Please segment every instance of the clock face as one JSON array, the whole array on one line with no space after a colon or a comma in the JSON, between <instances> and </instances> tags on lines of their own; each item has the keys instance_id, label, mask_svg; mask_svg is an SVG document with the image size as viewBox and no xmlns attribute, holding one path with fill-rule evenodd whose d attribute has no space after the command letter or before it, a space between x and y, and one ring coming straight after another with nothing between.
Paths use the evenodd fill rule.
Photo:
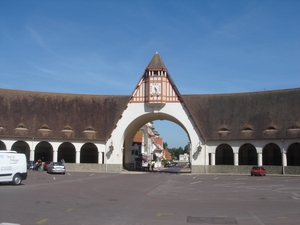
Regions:
<instances>
[{"instance_id":1,"label":"clock face","mask_svg":"<svg viewBox=\"0 0 300 225\"><path fill-rule=\"evenodd\" d=\"M161 92L161 84L159 83L154 83L150 84L150 93L153 94L160 94Z\"/></svg>"}]
</instances>

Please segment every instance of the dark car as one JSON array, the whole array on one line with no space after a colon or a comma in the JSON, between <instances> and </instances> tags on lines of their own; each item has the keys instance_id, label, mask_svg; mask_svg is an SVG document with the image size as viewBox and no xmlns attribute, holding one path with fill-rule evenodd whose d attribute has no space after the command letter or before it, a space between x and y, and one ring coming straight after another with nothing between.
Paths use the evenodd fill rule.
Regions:
<instances>
[{"instance_id":1,"label":"dark car","mask_svg":"<svg viewBox=\"0 0 300 225\"><path fill-rule=\"evenodd\" d=\"M165 167L172 167L176 165L172 162L169 161L165 163L164 166Z\"/></svg>"},{"instance_id":2,"label":"dark car","mask_svg":"<svg viewBox=\"0 0 300 225\"><path fill-rule=\"evenodd\" d=\"M47 172L51 174L52 173L58 173L65 174L66 170L64 164L61 162L51 162L48 167L47 170Z\"/></svg>"},{"instance_id":3,"label":"dark car","mask_svg":"<svg viewBox=\"0 0 300 225\"><path fill-rule=\"evenodd\" d=\"M47 171L48 167L52 161L45 161L43 165L43 170L46 171Z\"/></svg>"},{"instance_id":4,"label":"dark car","mask_svg":"<svg viewBox=\"0 0 300 225\"><path fill-rule=\"evenodd\" d=\"M252 167L250 174L251 172L251 176L266 176L266 169L265 169L261 166L255 166L257 167Z\"/></svg>"}]
</instances>

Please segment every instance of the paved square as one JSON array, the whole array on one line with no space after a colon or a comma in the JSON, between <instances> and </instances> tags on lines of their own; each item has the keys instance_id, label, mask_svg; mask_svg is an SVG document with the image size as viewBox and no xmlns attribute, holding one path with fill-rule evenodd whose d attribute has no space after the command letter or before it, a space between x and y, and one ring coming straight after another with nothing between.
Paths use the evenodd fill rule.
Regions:
<instances>
[{"instance_id":1,"label":"paved square","mask_svg":"<svg viewBox=\"0 0 300 225\"><path fill-rule=\"evenodd\" d=\"M44 172L29 172L28 177L21 186L15 186L8 184L1 184L0 200L1 204L0 217L0 224L9 223L25 225L40 224L48 225L53 224L91 225L98 224L142 224L146 225L157 224L167 225L174 224L220 224L261 225L299 224L300 218L299 210L300 202L300 176L279 176L253 177L249 175L199 175L156 172L118 173L94 173L68 172L64 175L50 175Z\"/></svg>"}]
</instances>

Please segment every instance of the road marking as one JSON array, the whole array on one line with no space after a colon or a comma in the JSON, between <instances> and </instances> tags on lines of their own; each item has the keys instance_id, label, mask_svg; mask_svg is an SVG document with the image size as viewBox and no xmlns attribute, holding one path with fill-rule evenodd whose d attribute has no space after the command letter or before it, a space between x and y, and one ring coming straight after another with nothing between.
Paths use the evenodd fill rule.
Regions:
<instances>
[{"instance_id":1,"label":"road marking","mask_svg":"<svg viewBox=\"0 0 300 225\"><path fill-rule=\"evenodd\" d=\"M45 219L41 220L35 223L37 224L41 224L46 222L50 219Z\"/></svg>"},{"instance_id":2,"label":"road marking","mask_svg":"<svg viewBox=\"0 0 300 225\"><path fill-rule=\"evenodd\" d=\"M176 214L170 213L159 213L158 212L157 217L166 216L173 216Z\"/></svg>"},{"instance_id":3,"label":"road marking","mask_svg":"<svg viewBox=\"0 0 300 225\"><path fill-rule=\"evenodd\" d=\"M279 219L288 219L288 217L282 216L280 217L277 218Z\"/></svg>"},{"instance_id":4,"label":"road marking","mask_svg":"<svg viewBox=\"0 0 300 225\"><path fill-rule=\"evenodd\" d=\"M215 177L214 180L218 179L220 177Z\"/></svg>"},{"instance_id":5,"label":"road marking","mask_svg":"<svg viewBox=\"0 0 300 225\"><path fill-rule=\"evenodd\" d=\"M93 176L95 174L90 174L90 176Z\"/></svg>"},{"instance_id":6,"label":"road marking","mask_svg":"<svg viewBox=\"0 0 300 225\"><path fill-rule=\"evenodd\" d=\"M55 176L54 178L53 176L53 180L56 180Z\"/></svg>"},{"instance_id":7,"label":"road marking","mask_svg":"<svg viewBox=\"0 0 300 225\"><path fill-rule=\"evenodd\" d=\"M198 181L194 182L190 183L190 184L194 184L202 182L203 181Z\"/></svg>"},{"instance_id":8,"label":"road marking","mask_svg":"<svg viewBox=\"0 0 300 225\"><path fill-rule=\"evenodd\" d=\"M12 223L2 222L4 223L0 223L0 225L19 225L21 224Z\"/></svg>"},{"instance_id":9,"label":"road marking","mask_svg":"<svg viewBox=\"0 0 300 225\"><path fill-rule=\"evenodd\" d=\"M248 213L259 223L257 224L264 225L265 225L254 213L250 212Z\"/></svg>"}]
</instances>

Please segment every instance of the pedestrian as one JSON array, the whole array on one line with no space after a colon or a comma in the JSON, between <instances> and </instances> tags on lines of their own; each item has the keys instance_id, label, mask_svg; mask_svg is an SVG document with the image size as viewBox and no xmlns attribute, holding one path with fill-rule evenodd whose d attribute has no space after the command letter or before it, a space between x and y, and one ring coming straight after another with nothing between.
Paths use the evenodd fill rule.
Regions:
<instances>
[{"instance_id":1,"label":"pedestrian","mask_svg":"<svg viewBox=\"0 0 300 225\"><path fill-rule=\"evenodd\" d=\"M62 157L61 161L64 166L65 164L64 157L63 159Z\"/></svg>"},{"instance_id":2,"label":"pedestrian","mask_svg":"<svg viewBox=\"0 0 300 225\"><path fill-rule=\"evenodd\" d=\"M151 168L153 172L154 171L155 163L156 162L152 162Z\"/></svg>"}]
</instances>

